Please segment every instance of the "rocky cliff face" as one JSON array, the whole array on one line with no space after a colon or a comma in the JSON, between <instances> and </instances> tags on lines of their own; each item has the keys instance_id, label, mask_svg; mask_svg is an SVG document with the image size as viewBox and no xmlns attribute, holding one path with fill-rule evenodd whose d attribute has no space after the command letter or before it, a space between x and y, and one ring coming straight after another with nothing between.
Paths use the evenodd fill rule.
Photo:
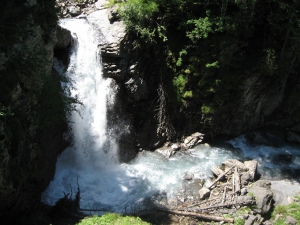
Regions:
<instances>
[{"instance_id":1,"label":"rocky cliff face","mask_svg":"<svg viewBox=\"0 0 300 225\"><path fill-rule=\"evenodd\" d=\"M1 32L0 51L0 97L0 146L1 150L0 171L0 217L8 217L15 216L29 211L39 202L41 193L51 180L54 174L56 157L67 144L62 135L67 126L54 122L54 117L58 118L64 113L62 109L51 103L50 99L55 98L60 94L54 90L59 90L58 85L51 74L53 59L53 49L56 42L55 30L57 21L54 8L54 2L49 0L35 0L21 1L13 0L1 5L1 22L4 28Z\"/></svg>"},{"instance_id":2,"label":"rocky cliff face","mask_svg":"<svg viewBox=\"0 0 300 225\"><path fill-rule=\"evenodd\" d=\"M215 52L219 58L220 63L225 62L224 67L208 68L196 63L197 58L201 58L201 50L185 39L186 43L180 42L181 38L171 37L178 35L172 29L173 24L166 21L160 21L161 17L156 20L170 31L168 38L173 41L163 43L156 39L156 44L152 45L143 41L141 37L133 33L126 33L125 39L105 43L101 47L102 51L104 75L115 79L120 91L120 102L124 104L136 132L135 138L139 146L146 149L156 148L168 140L179 141L182 137L197 131L206 132L207 136L230 135L234 136L248 130L253 130L268 127L279 127L289 130L287 134L290 141L299 141L299 104L297 98L297 87L299 83L295 72L296 64L289 66L288 62L295 61L295 55L286 55L290 60L282 61L282 68L272 72L262 68L265 53L251 49L245 50L259 58L246 57L245 61L237 60L237 64L241 69L232 68L232 74L228 73L227 61L232 59L230 54L238 54L231 50L230 46ZM69 1L58 1L64 6L65 18L74 16L69 8L75 5L81 9L80 17L87 17L96 24L101 23L92 18L101 14L101 9L105 9L107 13L101 16L106 18L111 22L106 27L105 33L118 33L119 16L116 10L117 6L107 9L107 1L98 1L93 4L89 0L81 4ZM178 60L172 51L172 45L177 45L187 49L189 56L180 58L183 63L181 67L172 67L172 60ZM182 73L186 80L181 81L176 74L179 84L174 88L174 69L178 73ZM175 101L180 95L181 107ZM169 51L167 55L164 49L168 44ZM217 40L217 35L208 41ZM228 74L226 79L219 74ZM255 37L259 43L259 35ZM286 69L282 69L286 63Z\"/></svg>"}]
</instances>

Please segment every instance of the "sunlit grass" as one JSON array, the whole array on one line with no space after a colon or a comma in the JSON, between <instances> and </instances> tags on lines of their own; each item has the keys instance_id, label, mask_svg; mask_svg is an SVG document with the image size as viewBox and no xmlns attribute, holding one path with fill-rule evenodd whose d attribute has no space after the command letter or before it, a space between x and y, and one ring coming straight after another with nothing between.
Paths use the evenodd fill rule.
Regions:
<instances>
[{"instance_id":1,"label":"sunlit grass","mask_svg":"<svg viewBox=\"0 0 300 225\"><path fill-rule=\"evenodd\" d=\"M276 206L271 216L275 221L276 215L278 215L280 216L278 220L273 224L276 225L281 225L286 224L286 217L289 216L293 217L294 218L299 221L300 221L300 196L295 196L296 202L294 202L288 205L282 205Z\"/></svg>"},{"instance_id":2,"label":"sunlit grass","mask_svg":"<svg viewBox=\"0 0 300 225\"><path fill-rule=\"evenodd\" d=\"M80 222L77 225L121 225L151 225L148 223L143 221L138 217L126 216L122 216L118 214L114 213L109 213L100 217L100 216L87 217L85 218Z\"/></svg>"}]
</instances>

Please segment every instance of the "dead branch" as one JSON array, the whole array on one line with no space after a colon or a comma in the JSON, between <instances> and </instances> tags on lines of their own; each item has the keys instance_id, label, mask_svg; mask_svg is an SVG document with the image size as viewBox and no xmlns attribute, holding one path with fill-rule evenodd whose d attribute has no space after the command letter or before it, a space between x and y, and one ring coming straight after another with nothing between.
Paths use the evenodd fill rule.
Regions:
<instances>
[{"instance_id":1,"label":"dead branch","mask_svg":"<svg viewBox=\"0 0 300 225\"><path fill-rule=\"evenodd\" d=\"M228 169L215 180L215 181L207 188L210 189L220 180L234 167L236 166L234 165Z\"/></svg>"},{"instance_id":2,"label":"dead branch","mask_svg":"<svg viewBox=\"0 0 300 225\"><path fill-rule=\"evenodd\" d=\"M80 208L80 211L87 211L96 212L105 211L109 212L111 210L103 209L86 209Z\"/></svg>"},{"instance_id":3,"label":"dead branch","mask_svg":"<svg viewBox=\"0 0 300 225\"><path fill-rule=\"evenodd\" d=\"M226 195L227 187L226 185L224 188L223 198L222 199L222 203L224 203L226 199Z\"/></svg>"},{"instance_id":4,"label":"dead branch","mask_svg":"<svg viewBox=\"0 0 300 225\"><path fill-rule=\"evenodd\" d=\"M192 207L201 205L206 203L210 201L217 200L220 198L218 197L214 198L208 199L199 203L194 204L189 206L187 206L187 208L191 208Z\"/></svg>"},{"instance_id":5,"label":"dead branch","mask_svg":"<svg viewBox=\"0 0 300 225\"><path fill-rule=\"evenodd\" d=\"M241 187L240 182L240 173L239 175L238 171L236 166L234 175L235 179L235 192L240 192L240 185Z\"/></svg>"},{"instance_id":6,"label":"dead branch","mask_svg":"<svg viewBox=\"0 0 300 225\"><path fill-rule=\"evenodd\" d=\"M234 221L234 219L232 218L228 218L216 216L205 214L196 213L190 212L186 212L174 210L167 209L161 208L155 208L155 210L169 213L177 215L188 216L196 217L202 219L212 221L221 221L233 223Z\"/></svg>"},{"instance_id":7,"label":"dead branch","mask_svg":"<svg viewBox=\"0 0 300 225\"><path fill-rule=\"evenodd\" d=\"M251 200L251 201L240 202L236 202L228 203L218 205L210 206L197 209L200 211L209 209L216 208L227 207L237 205L247 205L254 204L255 202Z\"/></svg>"}]
</instances>

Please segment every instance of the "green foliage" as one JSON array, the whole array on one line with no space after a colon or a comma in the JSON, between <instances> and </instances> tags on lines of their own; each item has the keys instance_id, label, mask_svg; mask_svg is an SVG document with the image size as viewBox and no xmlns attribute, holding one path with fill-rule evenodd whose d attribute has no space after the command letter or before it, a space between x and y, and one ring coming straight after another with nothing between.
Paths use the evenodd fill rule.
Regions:
<instances>
[{"instance_id":1,"label":"green foliage","mask_svg":"<svg viewBox=\"0 0 300 225\"><path fill-rule=\"evenodd\" d=\"M107 4L108 7L110 7L116 4L117 2L117 0L109 0Z\"/></svg>"},{"instance_id":2,"label":"green foliage","mask_svg":"<svg viewBox=\"0 0 300 225\"><path fill-rule=\"evenodd\" d=\"M236 218L234 221L234 225L244 225L245 223L245 221L244 220L240 218Z\"/></svg>"},{"instance_id":3,"label":"green foliage","mask_svg":"<svg viewBox=\"0 0 300 225\"><path fill-rule=\"evenodd\" d=\"M201 18L194 20L189 20L188 19L187 24L193 24L195 27L193 31L187 32L187 37L189 37L192 41L196 41L197 39L206 38L208 37L209 33L212 33L213 31L212 27L212 23L207 16L203 18Z\"/></svg>"},{"instance_id":4,"label":"green foliage","mask_svg":"<svg viewBox=\"0 0 300 225\"><path fill-rule=\"evenodd\" d=\"M179 57L176 63L176 66L181 66L182 64L182 59L183 61L182 57L183 55L187 55L187 51L184 49L179 52Z\"/></svg>"},{"instance_id":5,"label":"green foliage","mask_svg":"<svg viewBox=\"0 0 300 225\"><path fill-rule=\"evenodd\" d=\"M214 112L214 111L213 107L212 107L208 105L203 105L201 108L202 113L206 115L213 114Z\"/></svg>"},{"instance_id":6,"label":"green foliage","mask_svg":"<svg viewBox=\"0 0 300 225\"><path fill-rule=\"evenodd\" d=\"M173 85L178 89L181 91L183 90L187 82L187 77L181 74L179 76L174 78L173 81Z\"/></svg>"},{"instance_id":7,"label":"green foliage","mask_svg":"<svg viewBox=\"0 0 300 225\"><path fill-rule=\"evenodd\" d=\"M183 98L193 98L193 91L185 91L183 94Z\"/></svg>"},{"instance_id":8,"label":"green foliage","mask_svg":"<svg viewBox=\"0 0 300 225\"><path fill-rule=\"evenodd\" d=\"M280 215L280 218L273 224L276 225L282 225L287 223L285 223L287 215L292 217L299 221L300 221L300 196L296 196L296 202L294 202L288 205L282 205L276 206L271 215L271 219L275 219L276 215Z\"/></svg>"},{"instance_id":9,"label":"green foliage","mask_svg":"<svg viewBox=\"0 0 300 225\"><path fill-rule=\"evenodd\" d=\"M205 67L210 68L219 68L220 66L219 67L219 63L220 62L216 61L212 63L207 63L205 66Z\"/></svg>"},{"instance_id":10,"label":"green foliage","mask_svg":"<svg viewBox=\"0 0 300 225\"><path fill-rule=\"evenodd\" d=\"M114 213L109 213L100 217L96 216L84 218L81 222L76 225L96 225L94 224L101 225L112 225L110 224L119 225L148 225L149 223L143 221L138 217L126 216L122 216L118 214Z\"/></svg>"},{"instance_id":11,"label":"green foliage","mask_svg":"<svg viewBox=\"0 0 300 225\"><path fill-rule=\"evenodd\" d=\"M296 79L300 63L300 32L299 28L300 20L300 2L295 0L272 0L268 1L258 0L227 0L217 1L177 0L168 1L162 0L129 0L121 5L120 12L129 32L134 35L135 41L142 50L142 57L153 66L149 74L154 85L160 82L156 76L158 68L164 71L164 83L169 83L168 95L173 103L177 100L180 106L176 105L175 108L182 112L192 105L205 103L201 110L206 117L217 118L216 114L218 109L230 108L233 100L238 100L243 94L238 88L251 74L258 74L261 78L265 76L266 80L272 79L272 83L279 83L287 77L292 76ZM190 104L185 104L188 100Z\"/></svg>"},{"instance_id":12,"label":"green foliage","mask_svg":"<svg viewBox=\"0 0 300 225\"><path fill-rule=\"evenodd\" d=\"M152 18L154 14L158 11L158 6L154 1L148 0L129 0L120 4L119 11L120 15L126 26L126 28L130 31L137 32L140 36L141 34L141 38L147 41L152 41L155 35L156 31L157 30L153 28L153 23L154 23ZM159 30L161 34L161 27L159 27Z\"/></svg>"}]
</instances>

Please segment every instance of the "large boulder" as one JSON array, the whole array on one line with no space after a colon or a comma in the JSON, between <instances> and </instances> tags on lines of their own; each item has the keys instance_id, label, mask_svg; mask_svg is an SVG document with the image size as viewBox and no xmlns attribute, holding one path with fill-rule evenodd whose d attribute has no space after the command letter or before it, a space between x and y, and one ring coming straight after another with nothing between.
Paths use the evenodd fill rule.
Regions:
<instances>
[{"instance_id":1,"label":"large boulder","mask_svg":"<svg viewBox=\"0 0 300 225\"><path fill-rule=\"evenodd\" d=\"M189 136L184 139L184 145L188 148L192 148L197 145L201 143L203 139L204 136L205 135L198 132L196 132Z\"/></svg>"},{"instance_id":2,"label":"large boulder","mask_svg":"<svg viewBox=\"0 0 300 225\"><path fill-rule=\"evenodd\" d=\"M245 161L244 164L247 169L248 169L248 172L250 176L250 181L254 181L256 177L257 173L257 169L258 163L256 160L253 160L249 161Z\"/></svg>"},{"instance_id":3,"label":"large boulder","mask_svg":"<svg viewBox=\"0 0 300 225\"><path fill-rule=\"evenodd\" d=\"M263 214L267 214L271 210L273 203L273 193L270 189L271 187L271 183L270 181L260 180L255 183L248 190L249 195L253 195L255 198L256 199L257 211L263 215Z\"/></svg>"},{"instance_id":4,"label":"large boulder","mask_svg":"<svg viewBox=\"0 0 300 225\"><path fill-rule=\"evenodd\" d=\"M57 26L56 34L57 40L57 42L54 48L57 49L64 49L68 47L71 43L72 38L71 33L70 31L60 26Z\"/></svg>"}]
</instances>

